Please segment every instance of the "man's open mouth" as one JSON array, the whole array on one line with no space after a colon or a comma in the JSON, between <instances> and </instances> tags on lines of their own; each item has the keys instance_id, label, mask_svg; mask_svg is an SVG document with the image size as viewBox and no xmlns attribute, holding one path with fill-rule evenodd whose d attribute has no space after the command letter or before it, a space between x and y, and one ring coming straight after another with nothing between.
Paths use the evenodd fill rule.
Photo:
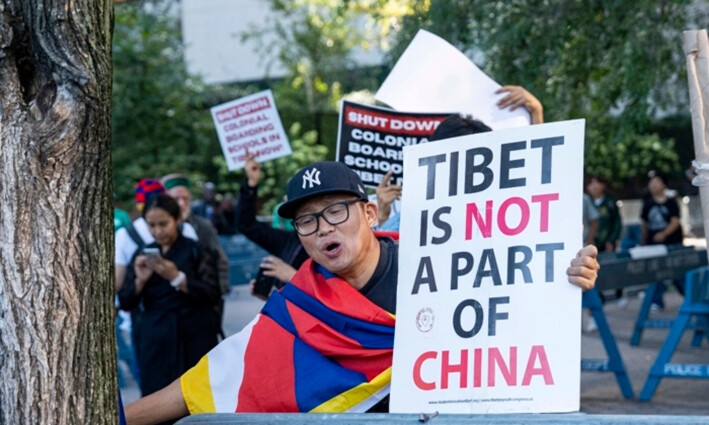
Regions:
<instances>
[{"instance_id":1,"label":"man's open mouth","mask_svg":"<svg viewBox=\"0 0 709 425\"><path fill-rule=\"evenodd\" d=\"M337 242L329 242L331 243L327 243L322 246L322 250L325 255L331 258L337 257L340 253L342 249L342 247L341 243Z\"/></svg>"}]
</instances>

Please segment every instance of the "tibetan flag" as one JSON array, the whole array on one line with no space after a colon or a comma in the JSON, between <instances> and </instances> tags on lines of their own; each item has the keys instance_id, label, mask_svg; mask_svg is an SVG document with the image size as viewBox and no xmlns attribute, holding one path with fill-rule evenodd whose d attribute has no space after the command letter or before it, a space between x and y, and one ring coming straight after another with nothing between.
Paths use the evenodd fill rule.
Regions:
<instances>
[{"instance_id":1,"label":"tibetan flag","mask_svg":"<svg viewBox=\"0 0 709 425\"><path fill-rule=\"evenodd\" d=\"M191 414L221 412L365 412L388 394L391 374L394 327L394 317L370 301L345 281L309 259L281 290L273 293L258 316L240 332L224 340L181 377L182 393Z\"/></svg>"}]
</instances>

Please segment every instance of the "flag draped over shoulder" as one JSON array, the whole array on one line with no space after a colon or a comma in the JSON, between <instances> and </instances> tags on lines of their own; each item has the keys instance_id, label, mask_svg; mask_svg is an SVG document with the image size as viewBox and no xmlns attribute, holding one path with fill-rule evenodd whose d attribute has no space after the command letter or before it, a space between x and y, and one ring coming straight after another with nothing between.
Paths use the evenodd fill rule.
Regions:
<instances>
[{"instance_id":1,"label":"flag draped over shoulder","mask_svg":"<svg viewBox=\"0 0 709 425\"><path fill-rule=\"evenodd\" d=\"M345 281L309 259L281 291L273 293L258 316L240 332L224 340L181 377L182 392L190 413L236 412L365 412L389 393L395 317L370 301Z\"/></svg>"}]
</instances>

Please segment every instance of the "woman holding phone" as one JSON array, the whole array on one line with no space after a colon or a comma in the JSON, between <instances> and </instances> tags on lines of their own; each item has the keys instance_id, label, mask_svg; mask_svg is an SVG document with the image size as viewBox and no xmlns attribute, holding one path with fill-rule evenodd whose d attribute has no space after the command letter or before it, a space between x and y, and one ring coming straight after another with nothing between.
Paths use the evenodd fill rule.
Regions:
<instances>
[{"instance_id":1,"label":"woman holding phone","mask_svg":"<svg viewBox=\"0 0 709 425\"><path fill-rule=\"evenodd\" d=\"M217 277L202 273L203 253L199 250L196 242L183 236L179 230L180 220L180 209L177 201L165 194L149 197L143 209L143 216L155 241L137 253L128 269L119 297L121 308L125 310L138 310L138 319L134 324L136 354L141 373L141 390L143 397L168 385L191 367L218 342L219 316L215 308L219 303L221 295Z\"/></svg>"}]
</instances>

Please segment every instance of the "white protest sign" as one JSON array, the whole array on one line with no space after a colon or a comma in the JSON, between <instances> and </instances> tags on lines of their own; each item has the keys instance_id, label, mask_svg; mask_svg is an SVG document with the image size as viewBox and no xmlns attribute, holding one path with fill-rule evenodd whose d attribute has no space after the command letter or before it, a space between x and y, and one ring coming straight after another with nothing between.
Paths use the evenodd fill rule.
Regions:
<instances>
[{"instance_id":1,"label":"white protest sign","mask_svg":"<svg viewBox=\"0 0 709 425\"><path fill-rule=\"evenodd\" d=\"M396 109L412 112L444 113L454 111L472 115L495 130L530 125L529 113L523 107L512 111L499 109L496 104L505 94L494 94L501 86L482 71L465 55L441 38L424 30L419 30L375 95L375 99Z\"/></svg>"},{"instance_id":2,"label":"white protest sign","mask_svg":"<svg viewBox=\"0 0 709 425\"><path fill-rule=\"evenodd\" d=\"M212 107L211 112L229 171L243 168L246 161L246 151L255 154L257 159L261 162L289 155L291 151L287 136L283 128L271 91L267 90Z\"/></svg>"},{"instance_id":3,"label":"white protest sign","mask_svg":"<svg viewBox=\"0 0 709 425\"><path fill-rule=\"evenodd\" d=\"M582 245L582 185L584 120L576 120L491 132L404 147L404 169L397 305L390 412L502 413L565 412L579 410L581 290L567 282L566 269Z\"/></svg>"}]
</instances>

